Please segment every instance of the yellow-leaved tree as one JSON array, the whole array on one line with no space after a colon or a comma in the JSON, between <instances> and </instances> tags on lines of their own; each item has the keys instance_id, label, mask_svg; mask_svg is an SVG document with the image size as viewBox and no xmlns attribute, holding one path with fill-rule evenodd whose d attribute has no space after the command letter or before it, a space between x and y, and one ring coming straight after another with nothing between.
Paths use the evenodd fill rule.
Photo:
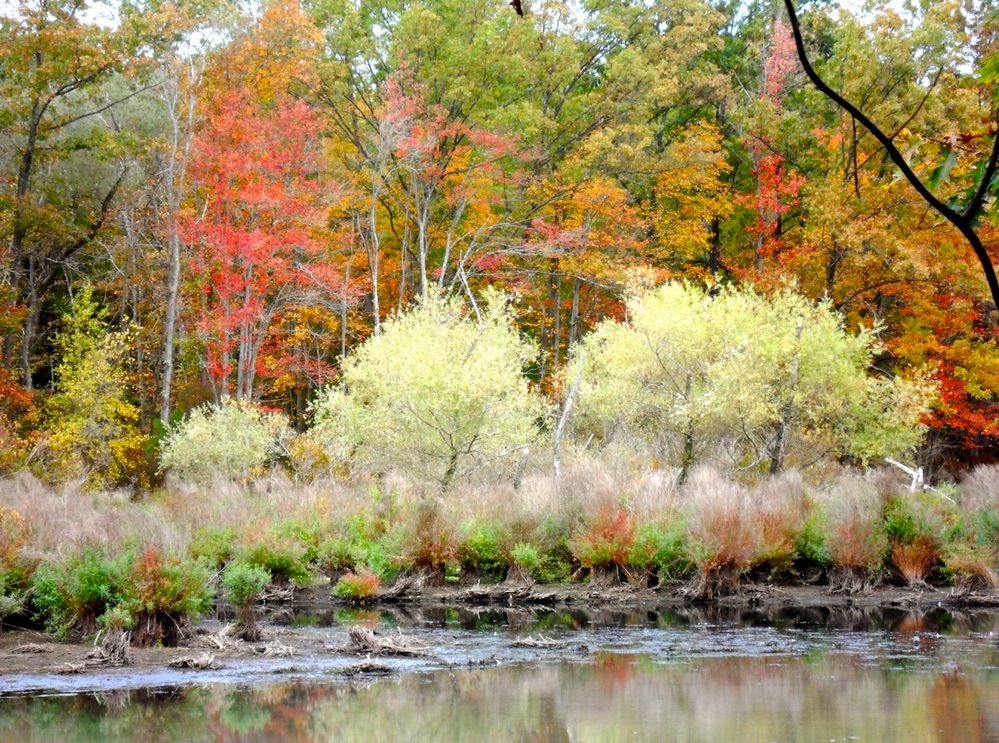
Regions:
<instances>
[{"instance_id":1,"label":"yellow-leaved tree","mask_svg":"<svg viewBox=\"0 0 999 743\"><path fill-rule=\"evenodd\" d=\"M921 423L933 389L920 379L889 378L869 373L876 346L872 332L847 333L841 317L827 304L815 304L788 290L768 298L747 289L724 288L709 292L686 284L670 283L629 299L627 322L604 321L580 344L584 362L577 417L578 427L605 440L621 431L650 446L658 458L680 467L682 480L695 462L710 453L743 468L765 467L775 473L789 461L805 466L823 457L849 456L864 461L912 450L924 435Z\"/></svg>"},{"instance_id":2,"label":"yellow-leaved tree","mask_svg":"<svg viewBox=\"0 0 999 743\"><path fill-rule=\"evenodd\" d=\"M43 435L35 468L43 478L59 481L84 478L89 486L95 488L128 483L137 484L143 478L143 449L148 437L138 428L140 410L129 398L129 374L126 363L134 339L132 327L111 331L106 310L97 303L89 286L77 291L68 312L62 316L62 328L55 338L55 347L60 359L55 369L55 393L46 402Z\"/></svg>"},{"instance_id":3,"label":"yellow-leaved tree","mask_svg":"<svg viewBox=\"0 0 999 743\"><path fill-rule=\"evenodd\" d=\"M538 439L538 422L545 410L541 397L530 388L523 370L537 352L517 331L502 296L490 293L473 313L459 301L428 297L408 312L386 322L381 331L352 352L343 366L342 384L326 389L315 406L315 432L338 457L347 455L380 472L395 468L436 481L445 490L455 477L480 467L518 460L523 448Z\"/></svg>"}]
</instances>

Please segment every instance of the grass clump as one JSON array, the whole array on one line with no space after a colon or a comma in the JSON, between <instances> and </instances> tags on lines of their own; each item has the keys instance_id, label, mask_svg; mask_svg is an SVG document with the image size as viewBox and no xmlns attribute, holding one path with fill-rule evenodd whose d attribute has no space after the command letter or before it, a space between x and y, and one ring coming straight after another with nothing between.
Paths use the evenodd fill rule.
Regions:
<instances>
[{"instance_id":1,"label":"grass clump","mask_svg":"<svg viewBox=\"0 0 999 743\"><path fill-rule=\"evenodd\" d=\"M582 566L590 571L590 583L596 585L612 584L619 581L619 571L625 568L631 547L635 539L635 527L624 508L604 506L588 521L583 531L569 542L569 547L574 557Z\"/></svg>"},{"instance_id":2,"label":"grass clump","mask_svg":"<svg viewBox=\"0 0 999 743\"><path fill-rule=\"evenodd\" d=\"M458 550L458 559L461 565L462 572L465 576L484 577L497 581L502 579L508 568L510 560L504 549L505 535L498 525L481 520L477 520L463 527Z\"/></svg>"},{"instance_id":3,"label":"grass clump","mask_svg":"<svg viewBox=\"0 0 999 743\"><path fill-rule=\"evenodd\" d=\"M825 512L826 542L833 568L830 575L830 584L833 590L851 593L870 589L878 579L888 545L882 517L882 502L876 488L871 482L856 476L841 476L824 494L822 505Z\"/></svg>"},{"instance_id":4,"label":"grass clump","mask_svg":"<svg viewBox=\"0 0 999 743\"><path fill-rule=\"evenodd\" d=\"M667 524L659 523L646 523L637 527L634 539L629 548L627 556L627 564L630 569L637 571L639 581L649 585L656 585L674 583L690 573L693 565L686 542L685 524L681 521L677 520Z\"/></svg>"},{"instance_id":5,"label":"grass clump","mask_svg":"<svg viewBox=\"0 0 999 743\"><path fill-rule=\"evenodd\" d=\"M685 523L691 558L698 571L697 579L691 590L693 597L708 599L738 591L743 573L751 566L762 545L762 533L752 498L746 488L727 480L714 470L702 467L693 472L683 490L687 503Z\"/></svg>"},{"instance_id":6,"label":"grass clump","mask_svg":"<svg viewBox=\"0 0 999 743\"><path fill-rule=\"evenodd\" d=\"M31 601L48 630L62 638L74 630L82 634L93 633L97 628L97 619L112 607L126 602L129 572L128 556L115 558L109 557L103 550L88 548L60 563L48 562L41 564L31 578Z\"/></svg>"},{"instance_id":7,"label":"grass clump","mask_svg":"<svg viewBox=\"0 0 999 743\"><path fill-rule=\"evenodd\" d=\"M136 629L132 640L137 644L146 646L160 644L173 647L178 643L183 629L194 619L211 607L214 595L211 585L212 571L204 561L182 557L165 558L158 548L148 547L134 559L125 590L125 605L136 619Z\"/></svg>"}]
</instances>

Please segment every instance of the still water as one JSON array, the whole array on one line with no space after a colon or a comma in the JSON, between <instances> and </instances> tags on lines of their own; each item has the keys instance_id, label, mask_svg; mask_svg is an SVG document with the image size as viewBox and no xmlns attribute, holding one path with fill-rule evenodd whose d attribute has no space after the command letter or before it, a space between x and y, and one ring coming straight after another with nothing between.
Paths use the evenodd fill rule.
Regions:
<instances>
[{"instance_id":1,"label":"still water","mask_svg":"<svg viewBox=\"0 0 999 743\"><path fill-rule=\"evenodd\" d=\"M19 679L0 675L0 741L473 741L857 741L956 742L999 741L999 613L817 611L773 615L690 611L686 612L494 614L471 615L455 612L404 617L374 614L294 617L295 632L338 638L356 620L385 629L397 625L434 649L430 658L379 659L377 672L348 675L357 658L311 657L228 663L224 671L167 675L134 670L101 677ZM542 635L558 643L550 648L521 648L518 640Z\"/></svg>"}]
</instances>

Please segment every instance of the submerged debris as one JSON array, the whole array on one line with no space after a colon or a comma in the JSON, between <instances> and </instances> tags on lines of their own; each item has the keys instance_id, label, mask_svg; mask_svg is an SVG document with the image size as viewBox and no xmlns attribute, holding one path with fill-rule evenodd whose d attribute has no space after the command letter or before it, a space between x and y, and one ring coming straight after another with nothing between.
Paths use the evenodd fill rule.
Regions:
<instances>
[{"instance_id":1,"label":"submerged debris","mask_svg":"<svg viewBox=\"0 0 999 743\"><path fill-rule=\"evenodd\" d=\"M349 646L345 649L349 652L362 653L374 655L425 656L428 650L426 646L416 644L402 636L401 632L395 637L378 635L372 630L360 625L356 625L349 628Z\"/></svg>"},{"instance_id":2,"label":"submerged debris","mask_svg":"<svg viewBox=\"0 0 999 743\"><path fill-rule=\"evenodd\" d=\"M271 642L256 646L253 649L256 654L266 657L290 657L295 655L295 649L289 645L285 645L277 640Z\"/></svg>"},{"instance_id":3,"label":"submerged debris","mask_svg":"<svg viewBox=\"0 0 999 743\"><path fill-rule=\"evenodd\" d=\"M206 651L197 655L183 656L169 662L168 666L172 668L184 669L207 670L220 668L215 662L215 656Z\"/></svg>"},{"instance_id":4,"label":"submerged debris","mask_svg":"<svg viewBox=\"0 0 999 743\"><path fill-rule=\"evenodd\" d=\"M537 637L530 636L518 639L513 642L513 646L517 647L539 649L550 649L563 647L563 643L539 633Z\"/></svg>"},{"instance_id":5,"label":"submerged debris","mask_svg":"<svg viewBox=\"0 0 999 743\"><path fill-rule=\"evenodd\" d=\"M86 662L80 663L72 663L68 662L54 668L55 673L63 675L80 674L88 667Z\"/></svg>"},{"instance_id":6,"label":"submerged debris","mask_svg":"<svg viewBox=\"0 0 999 743\"><path fill-rule=\"evenodd\" d=\"M345 676L368 675L384 675L393 673L395 669L389 666L368 659L348 666L338 672Z\"/></svg>"}]
</instances>

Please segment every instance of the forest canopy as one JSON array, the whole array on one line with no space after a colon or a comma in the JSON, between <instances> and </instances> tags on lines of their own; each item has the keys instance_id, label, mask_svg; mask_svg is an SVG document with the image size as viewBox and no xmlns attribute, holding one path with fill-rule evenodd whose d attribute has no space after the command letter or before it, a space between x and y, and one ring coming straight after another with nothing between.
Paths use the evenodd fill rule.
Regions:
<instances>
[{"instance_id":1,"label":"forest canopy","mask_svg":"<svg viewBox=\"0 0 999 743\"><path fill-rule=\"evenodd\" d=\"M566 422L582 437L601 438L617 425L671 450L687 466L702 446L721 446L733 419L752 424L733 459L775 472L793 452L820 443L829 456L861 463L886 452L911 452L924 467L958 470L999 457L999 319L972 245L902 177L884 145L838 103L817 90L800 67L790 18L780 0L616 0L615 2L525 2L523 17L502 0L268 0L239 6L225 1L112 3L19 0L0 11L0 473L28 467L50 479L90 477L95 485L148 485L182 459L182 433L199 431L210 444L214 417L251 421L263 434L245 443L247 469L273 458L305 455L326 463L331 444L317 432L309 440L294 438L317 420L352 457L382 467L398 436L413 446L404 465L425 464L445 484L466 462L505 459ZM796 3L803 44L817 74L880 128L910 167L946 206L981 197L974 230L993 261L998 257L992 171L987 164L998 131L999 18L987 2ZM668 416L621 410L607 401L624 395L635 405L658 405L634 333L682 345L700 343L714 373L726 375L700 418L704 434L684 461L684 428L674 406ZM455 419L473 410L498 432L482 449L476 425L441 445L421 424L451 394Z\"/></svg>"}]
</instances>

